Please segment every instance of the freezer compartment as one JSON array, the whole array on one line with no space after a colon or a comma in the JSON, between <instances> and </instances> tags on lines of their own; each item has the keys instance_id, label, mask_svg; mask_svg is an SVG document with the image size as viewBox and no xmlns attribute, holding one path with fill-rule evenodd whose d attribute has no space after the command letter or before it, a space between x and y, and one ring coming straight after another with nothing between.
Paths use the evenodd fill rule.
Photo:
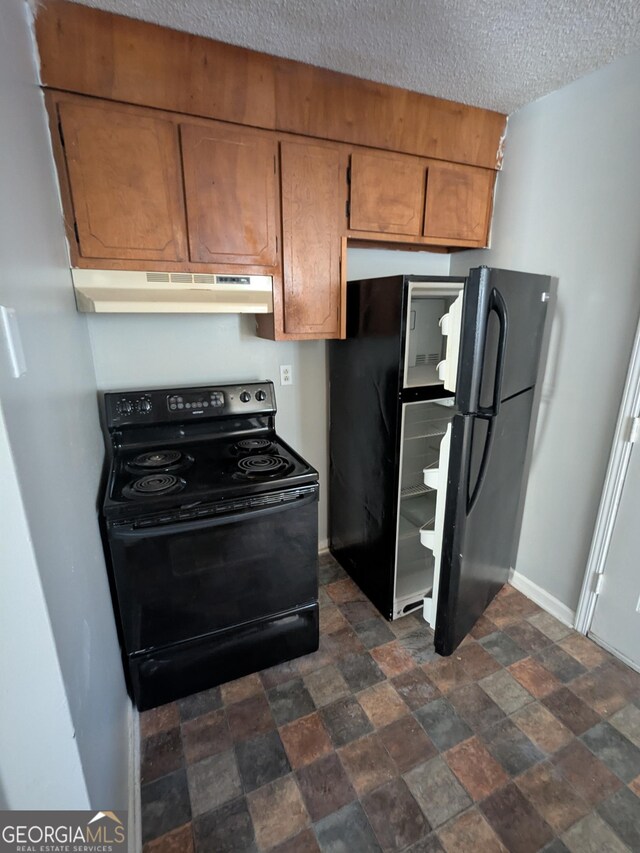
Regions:
<instances>
[{"instance_id":1,"label":"freezer compartment","mask_svg":"<svg viewBox=\"0 0 640 853\"><path fill-rule=\"evenodd\" d=\"M404 376L404 388L442 385L449 390L455 390L462 304L462 283L445 285L441 282L412 282L409 286L407 304Z\"/></svg>"},{"instance_id":2,"label":"freezer compartment","mask_svg":"<svg viewBox=\"0 0 640 853\"><path fill-rule=\"evenodd\" d=\"M438 568L433 536L437 526L438 489L431 483L439 484L442 443L455 412L452 398L438 401L427 401L404 404L402 411L402 429L394 594L392 615L394 619L418 609L424 610L424 599L431 596L437 577Z\"/></svg>"}]
</instances>

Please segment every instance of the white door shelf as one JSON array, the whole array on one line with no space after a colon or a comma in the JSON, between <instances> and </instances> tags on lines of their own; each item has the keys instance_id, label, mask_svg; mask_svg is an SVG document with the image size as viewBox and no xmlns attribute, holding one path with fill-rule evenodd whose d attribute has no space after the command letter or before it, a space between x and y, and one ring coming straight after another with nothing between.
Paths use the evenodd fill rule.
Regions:
<instances>
[{"instance_id":1,"label":"white door shelf","mask_svg":"<svg viewBox=\"0 0 640 853\"><path fill-rule=\"evenodd\" d=\"M446 356L436 367L438 377L443 383L445 388L450 391L455 391L456 386L460 339L463 296L461 292L451 305L448 312L440 320L440 329L442 334L446 339Z\"/></svg>"}]
</instances>

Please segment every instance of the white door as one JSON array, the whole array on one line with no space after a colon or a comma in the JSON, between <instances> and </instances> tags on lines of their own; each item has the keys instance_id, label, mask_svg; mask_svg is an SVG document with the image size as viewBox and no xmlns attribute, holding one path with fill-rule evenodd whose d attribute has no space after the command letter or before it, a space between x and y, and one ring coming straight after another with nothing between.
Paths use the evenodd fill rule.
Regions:
<instances>
[{"instance_id":1,"label":"white door","mask_svg":"<svg viewBox=\"0 0 640 853\"><path fill-rule=\"evenodd\" d=\"M601 590L597 598L589 635L640 671L640 447L635 443L632 450L610 545L605 564Z\"/></svg>"}]
</instances>

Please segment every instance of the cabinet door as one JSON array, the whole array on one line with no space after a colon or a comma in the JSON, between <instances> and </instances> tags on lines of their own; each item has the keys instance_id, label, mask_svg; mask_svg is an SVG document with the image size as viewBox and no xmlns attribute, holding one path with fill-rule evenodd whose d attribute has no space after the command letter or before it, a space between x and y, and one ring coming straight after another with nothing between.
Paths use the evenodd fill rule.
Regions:
<instances>
[{"instance_id":1,"label":"cabinet door","mask_svg":"<svg viewBox=\"0 0 640 853\"><path fill-rule=\"evenodd\" d=\"M350 228L355 230L416 236L421 234L425 192L426 161L407 156L383 154L375 152L355 151L351 156Z\"/></svg>"},{"instance_id":2,"label":"cabinet door","mask_svg":"<svg viewBox=\"0 0 640 853\"><path fill-rule=\"evenodd\" d=\"M492 196L495 174L492 170L450 163L430 163L428 170L425 212L424 236L462 241L469 241L486 246L492 202Z\"/></svg>"},{"instance_id":3,"label":"cabinet door","mask_svg":"<svg viewBox=\"0 0 640 853\"><path fill-rule=\"evenodd\" d=\"M190 255L192 261L206 263L275 266L277 257L277 201L276 184L277 142L274 136L212 121L206 125L181 125L181 134Z\"/></svg>"},{"instance_id":4,"label":"cabinet door","mask_svg":"<svg viewBox=\"0 0 640 853\"><path fill-rule=\"evenodd\" d=\"M186 254L185 224L179 162L179 149L176 126L169 121L157 117L150 111L99 102L63 101L58 105L80 254L84 258L165 261L183 261Z\"/></svg>"},{"instance_id":5,"label":"cabinet door","mask_svg":"<svg viewBox=\"0 0 640 853\"><path fill-rule=\"evenodd\" d=\"M283 238L283 309L285 333L314 335L318 337L339 337L341 329L341 238L346 229L346 178L347 156L344 148L300 142L281 142L281 171Z\"/></svg>"}]
</instances>

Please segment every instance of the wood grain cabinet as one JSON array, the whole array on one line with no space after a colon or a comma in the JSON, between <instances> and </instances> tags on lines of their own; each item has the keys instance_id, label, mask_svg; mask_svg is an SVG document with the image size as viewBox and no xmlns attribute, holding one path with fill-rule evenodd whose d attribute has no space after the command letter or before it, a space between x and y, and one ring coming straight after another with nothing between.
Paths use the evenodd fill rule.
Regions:
<instances>
[{"instance_id":1,"label":"wood grain cabinet","mask_svg":"<svg viewBox=\"0 0 640 853\"><path fill-rule=\"evenodd\" d=\"M343 306L344 286L341 267L342 235L346 233L347 223L346 218L348 150L342 146L300 141L284 141L280 143L283 253L283 318L284 332L292 335L326 338L341 337L344 320Z\"/></svg>"},{"instance_id":2,"label":"wood grain cabinet","mask_svg":"<svg viewBox=\"0 0 640 853\"><path fill-rule=\"evenodd\" d=\"M482 246L487 245L495 176L495 171L457 164L431 162L428 169L423 234L425 238L456 241Z\"/></svg>"},{"instance_id":3,"label":"wood grain cabinet","mask_svg":"<svg viewBox=\"0 0 640 853\"><path fill-rule=\"evenodd\" d=\"M398 235L420 236L422 232L426 178L426 161L414 157L377 152L355 150L351 155L350 178L350 229L355 230Z\"/></svg>"},{"instance_id":4,"label":"wood grain cabinet","mask_svg":"<svg viewBox=\"0 0 640 853\"><path fill-rule=\"evenodd\" d=\"M184 218L178 135L174 124L151 111L97 101L72 100L58 102L57 109L74 217L78 251L82 258L133 261L157 261L178 262L186 260L186 228Z\"/></svg>"},{"instance_id":5,"label":"wood grain cabinet","mask_svg":"<svg viewBox=\"0 0 640 853\"><path fill-rule=\"evenodd\" d=\"M277 194L277 142L276 135L218 122L209 122L200 124L180 124L189 242L189 255L192 262L229 266L237 265L270 268L276 265L278 253L279 208Z\"/></svg>"}]
</instances>

